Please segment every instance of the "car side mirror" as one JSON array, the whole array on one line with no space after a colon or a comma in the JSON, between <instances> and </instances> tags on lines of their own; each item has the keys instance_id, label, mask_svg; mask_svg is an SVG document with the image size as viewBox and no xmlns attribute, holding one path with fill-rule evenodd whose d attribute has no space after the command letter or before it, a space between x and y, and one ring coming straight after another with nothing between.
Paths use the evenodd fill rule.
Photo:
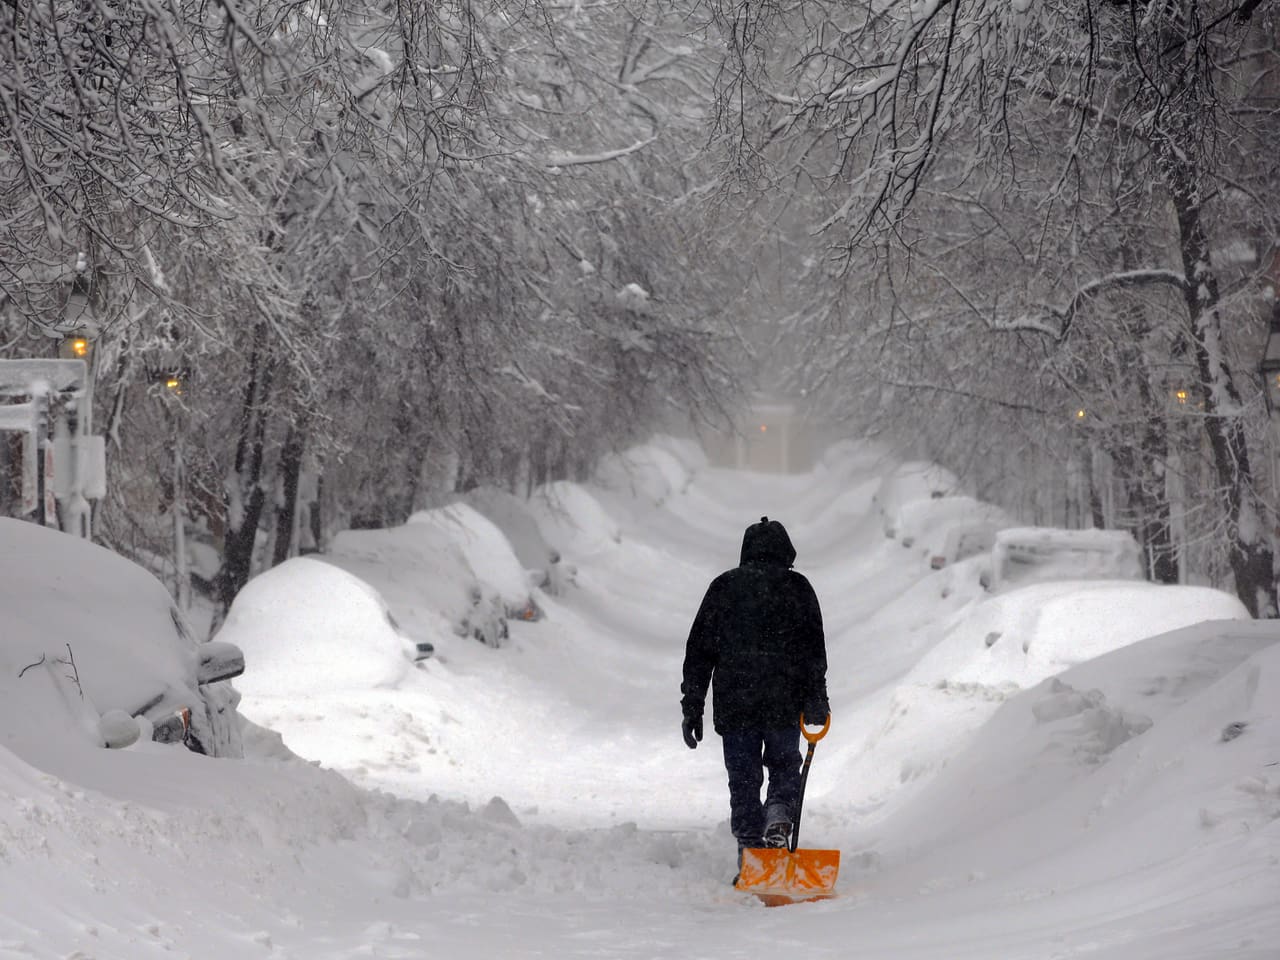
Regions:
<instances>
[{"instance_id":1,"label":"car side mirror","mask_svg":"<svg viewBox=\"0 0 1280 960\"><path fill-rule=\"evenodd\" d=\"M113 709L102 715L99 721L99 735L102 745L110 749L122 749L131 745L139 739L141 730L138 720L121 710Z\"/></svg>"},{"instance_id":2,"label":"car side mirror","mask_svg":"<svg viewBox=\"0 0 1280 960\"><path fill-rule=\"evenodd\" d=\"M243 653L238 646L229 642L213 640L202 644L198 647L199 661L197 672L197 684L204 685L233 678L242 674L246 670Z\"/></svg>"}]
</instances>

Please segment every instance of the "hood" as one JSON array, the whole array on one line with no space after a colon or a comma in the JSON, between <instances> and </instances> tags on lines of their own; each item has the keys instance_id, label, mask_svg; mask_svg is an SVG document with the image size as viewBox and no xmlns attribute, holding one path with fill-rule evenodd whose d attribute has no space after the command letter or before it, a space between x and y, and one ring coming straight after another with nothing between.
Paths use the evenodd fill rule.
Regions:
<instances>
[{"instance_id":1,"label":"hood","mask_svg":"<svg viewBox=\"0 0 1280 960\"><path fill-rule=\"evenodd\" d=\"M765 516L757 523L751 525L745 531L742 546L740 564L755 563L767 563L780 565L788 568L792 566L796 556L796 552L784 527L781 523Z\"/></svg>"}]
</instances>

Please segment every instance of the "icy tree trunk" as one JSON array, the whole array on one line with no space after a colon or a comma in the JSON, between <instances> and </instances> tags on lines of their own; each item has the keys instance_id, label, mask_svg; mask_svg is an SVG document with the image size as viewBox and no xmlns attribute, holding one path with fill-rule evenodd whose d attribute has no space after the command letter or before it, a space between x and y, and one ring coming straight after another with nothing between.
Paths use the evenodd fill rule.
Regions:
<instances>
[{"instance_id":1,"label":"icy tree trunk","mask_svg":"<svg viewBox=\"0 0 1280 960\"><path fill-rule=\"evenodd\" d=\"M1151 580L1158 583L1174 584L1179 582L1179 564L1173 536L1173 521L1165 477L1169 448L1165 422L1152 416L1146 423L1139 451L1123 446L1114 451L1113 457L1119 469L1128 512L1132 519L1133 530L1143 550L1145 568Z\"/></svg>"},{"instance_id":2,"label":"icy tree trunk","mask_svg":"<svg viewBox=\"0 0 1280 960\"><path fill-rule=\"evenodd\" d=\"M215 609L213 623L215 629L221 624L235 597L251 577L256 538L266 500L263 478L263 470L268 413L267 406L271 393L275 365L268 355L265 326L259 324L255 331L254 342L250 358L248 378L242 400L240 427L233 474L227 480L229 506L222 562L215 579Z\"/></svg>"},{"instance_id":3,"label":"icy tree trunk","mask_svg":"<svg viewBox=\"0 0 1280 960\"><path fill-rule=\"evenodd\" d=\"M276 513L276 531L271 566L279 565L296 553L297 538L296 529L298 510L299 484L305 448L305 425L291 425L281 453L280 476L282 487L282 498Z\"/></svg>"},{"instance_id":4,"label":"icy tree trunk","mask_svg":"<svg viewBox=\"0 0 1280 960\"><path fill-rule=\"evenodd\" d=\"M1166 141L1159 145L1162 165L1178 222L1180 252L1186 278L1183 293L1189 316L1193 351L1203 396L1205 414L1204 426L1210 445L1226 522L1229 564L1233 572L1237 594L1253 617L1276 616L1277 597L1273 571L1273 551L1262 522L1263 510L1254 486L1241 399L1223 351L1218 280L1210 264L1208 234L1201 217L1200 185L1196 169L1177 146Z\"/></svg>"}]
</instances>

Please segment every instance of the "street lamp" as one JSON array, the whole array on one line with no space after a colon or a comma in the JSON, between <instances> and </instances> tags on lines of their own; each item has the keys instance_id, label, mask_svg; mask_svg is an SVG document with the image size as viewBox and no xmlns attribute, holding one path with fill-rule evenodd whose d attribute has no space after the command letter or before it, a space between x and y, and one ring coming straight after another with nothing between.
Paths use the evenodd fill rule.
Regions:
<instances>
[{"instance_id":1,"label":"street lamp","mask_svg":"<svg viewBox=\"0 0 1280 960\"><path fill-rule=\"evenodd\" d=\"M190 380L191 374L190 368L186 366L156 368L149 370L149 379L153 383L164 387L167 392L174 395L182 395Z\"/></svg>"},{"instance_id":2,"label":"street lamp","mask_svg":"<svg viewBox=\"0 0 1280 960\"><path fill-rule=\"evenodd\" d=\"M88 362L90 360L93 343L87 331L79 331L62 339L59 343L58 354L60 359L76 359Z\"/></svg>"}]
</instances>

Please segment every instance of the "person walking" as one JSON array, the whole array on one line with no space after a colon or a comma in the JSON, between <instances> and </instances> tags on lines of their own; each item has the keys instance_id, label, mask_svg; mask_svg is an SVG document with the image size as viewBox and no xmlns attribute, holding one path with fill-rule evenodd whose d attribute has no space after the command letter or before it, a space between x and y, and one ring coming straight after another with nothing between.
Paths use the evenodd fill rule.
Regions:
<instances>
[{"instance_id":1,"label":"person walking","mask_svg":"<svg viewBox=\"0 0 1280 960\"><path fill-rule=\"evenodd\" d=\"M819 601L808 579L791 568L797 555L784 525L765 516L744 531L739 565L719 575L710 584L690 629L683 665L682 696L682 732L686 745L693 750L703 738L703 713L707 691L711 687L714 729L722 738L730 795L730 826L738 846L739 868L743 848L787 847L799 797L801 714L807 724L824 724L828 716L825 642ZM760 792L768 770L768 789L762 803Z\"/></svg>"}]
</instances>

